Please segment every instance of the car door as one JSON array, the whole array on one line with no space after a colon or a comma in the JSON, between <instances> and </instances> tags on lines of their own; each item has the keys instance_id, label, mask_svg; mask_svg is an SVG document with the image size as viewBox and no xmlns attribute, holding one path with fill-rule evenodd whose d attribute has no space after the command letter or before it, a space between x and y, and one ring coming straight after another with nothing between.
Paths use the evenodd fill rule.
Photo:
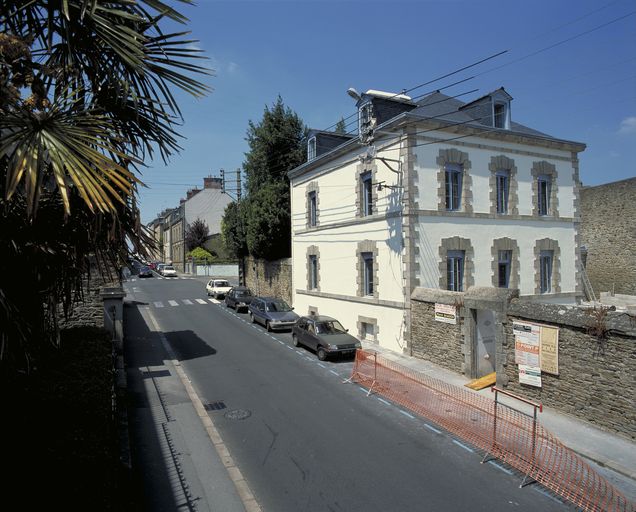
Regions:
<instances>
[{"instance_id":1,"label":"car door","mask_svg":"<svg viewBox=\"0 0 636 512\"><path fill-rule=\"evenodd\" d=\"M316 333L315 322L309 321L307 324L307 328L305 332L305 344L309 347L315 350L318 346L318 339Z\"/></svg>"}]
</instances>

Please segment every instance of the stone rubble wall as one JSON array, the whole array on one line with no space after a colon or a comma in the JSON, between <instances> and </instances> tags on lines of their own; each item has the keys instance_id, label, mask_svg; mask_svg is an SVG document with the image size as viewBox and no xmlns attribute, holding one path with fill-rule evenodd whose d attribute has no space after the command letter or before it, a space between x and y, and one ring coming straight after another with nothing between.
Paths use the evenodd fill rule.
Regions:
<instances>
[{"instance_id":1,"label":"stone rubble wall","mask_svg":"<svg viewBox=\"0 0 636 512\"><path fill-rule=\"evenodd\" d=\"M459 308L458 315L460 320L456 325L436 321L434 317L435 307L435 302L429 302L424 298L413 294L411 304L411 354L415 357L430 361L447 369L460 373L465 372L464 339L462 333L462 322L463 308ZM439 290L439 296L436 302L452 305L464 294Z\"/></svg>"},{"instance_id":2,"label":"stone rubble wall","mask_svg":"<svg viewBox=\"0 0 636 512\"><path fill-rule=\"evenodd\" d=\"M292 297L292 262L291 258L272 261L257 259L250 256L244 258L243 263L243 283L252 290L253 293L258 296L269 296L281 298L291 305Z\"/></svg>"},{"instance_id":3,"label":"stone rubble wall","mask_svg":"<svg viewBox=\"0 0 636 512\"><path fill-rule=\"evenodd\" d=\"M507 360L504 364L508 390L585 420L595 425L636 439L636 319L624 313L608 313L607 328L612 330L602 348L596 338L589 335L587 330L592 321L590 314L579 308L530 302L521 300L512 300L508 308L508 321L505 326L506 338L505 351ZM542 373L542 388L519 384L518 367L515 363L514 337L512 331L513 319L524 320L559 328L559 376Z\"/></svg>"},{"instance_id":4,"label":"stone rubble wall","mask_svg":"<svg viewBox=\"0 0 636 512\"><path fill-rule=\"evenodd\" d=\"M601 292L614 292L618 294L636 295L636 178L591 187L582 187L581 192L581 226L580 235L581 243L587 248L586 271L597 297Z\"/></svg>"}]
</instances>

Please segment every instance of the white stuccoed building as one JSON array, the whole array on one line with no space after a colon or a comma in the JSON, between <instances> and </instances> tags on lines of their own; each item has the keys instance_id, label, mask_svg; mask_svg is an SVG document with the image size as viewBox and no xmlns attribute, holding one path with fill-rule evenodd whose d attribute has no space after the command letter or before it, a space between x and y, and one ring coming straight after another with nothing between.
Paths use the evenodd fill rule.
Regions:
<instances>
[{"instance_id":1,"label":"white stuccoed building","mask_svg":"<svg viewBox=\"0 0 636 512\"><path fill-rule=\"evenodd\" d=\"M354 334L401 353L408 347L411 295L416 286L464 292L472 287L516 288L520 295L550 302L574 303L582 294L579 272L579 186L578 153L585 149L585 144L558 139L511 121L511 98L503 87L468 104L436 92L415 102L406 96L371 90L358 96L360 138L319 131L312 132L308 141L308 161L290 172L292 227L293 303L298 314L317 313L336 317Z\"/></svg>"}]
</instances>

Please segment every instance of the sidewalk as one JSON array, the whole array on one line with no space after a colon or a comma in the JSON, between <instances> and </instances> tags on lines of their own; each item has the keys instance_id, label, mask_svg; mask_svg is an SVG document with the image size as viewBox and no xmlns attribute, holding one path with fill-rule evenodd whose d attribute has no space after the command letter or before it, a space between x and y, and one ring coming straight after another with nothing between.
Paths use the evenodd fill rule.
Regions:
<instances>
[{"instance_id":1,"label":"sidewalk","mask_svg":"<svg viewBox=\"0 0 636 512\"><path fill-rule=\"evenodd\" d=\"M636 502L636 444L626 438L598 428L589 423L551 408L543 406L543 413L539 414L539 420L542 425L568 447L591 463L598 471L630 499ZM470 391L465 385L470 379L425 360L400 354L372 343L362 341L363 349L375 351L383 357L412 370ZM476 392L494 400L494 394L487 388ZM508 403L507 397L500 395L500 401Z\"/></svg>"}]
</instances>

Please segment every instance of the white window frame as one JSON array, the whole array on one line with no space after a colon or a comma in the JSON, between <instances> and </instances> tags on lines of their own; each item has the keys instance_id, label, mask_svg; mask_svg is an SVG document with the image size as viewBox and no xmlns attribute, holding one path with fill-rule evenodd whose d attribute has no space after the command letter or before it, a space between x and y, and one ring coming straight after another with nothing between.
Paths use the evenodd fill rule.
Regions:
<instances>
[{"instance_id":1,"label":"white window frame","mask_svg":"<svg viewBox=\"0 0 636 512\"><path fill-rule=\"evenodd\" d=\"M447 289L451 291L463 291L464 286L463 286L465 267L465 251L449 250L447 253Z\"/></svg>"},{"instance_id":2,"label":"white window frame","mask_svg":"<svg viewBox=\"0 0 636 512\"><path fill-rule=\"evenodd\" d=\"M550 207L552 187L553 185L552 180L552 176L547 174L542 174L537 177L537 211L539 216L546 216L550 215Z\"/></svg>"},{"instance_id":3,"label":"white window frame","mask_svg":"<svg viewBox=\"0 0 636 512\"><path fill-rule=\"evenodd\" d=\"M361 206L361 212L362 216L368 216L373 215L373 210L374 206L373 201L373 194L372 171L364 171L360 176L361 198L362 205Z\"/></svg>"},{"instance_id":4,"label":"white window frame","mask_svg":"<svg viewBox=\"0 0 636 512\"><path fill-rule=\"evenodd\" d=\"M317 227L317 194L315 190L308 193L309 213L309 227Z\"/></svg>"},{"instance_id":5,"label":"white window frame","mask_svg":"<svg viewBox=\"0 0 636 512\"><path fill-rule=\"evenodd\" d=\"M364 252L359 254L362 260L363 270L363 295L368 296L374 296L374 257L372 252Z\"/></svg>"},{"instance_id":6,"label":"white window frame","mask_svg":"<svg viewBox=\"0 0 636 512\"><path fill-rule=\"evenodd\" d=\"M510 280L512 265L512 250L498 250L497 281L498 287L503 288L509 288L510 284ZM501 275L502 265L505 266L505 282L502 286L501 279Z\"/></svg>"},{"instance_id":7,"label":"white window frame","mask_svg":"<svg viewBox=\"0 0 636 512\"><path fill-rule=\"evenodd\" d=\"M446 211L457 211L461 210L462 204L463 171L461 164L449 164L451 163L445 165L445 203Z\"/></svg>"},{"instance_id":8,"label":"white window frame","mask_svg":"<svg viewBox=\"0 0 636 512\"><path fill-rule=\"evenodd\" d=\"M502 215L508 214L509 204L510 178L510 171L508 170L502 169L495 172L496 189L496 213Z\"/></svg>"},{"instance_id":9,"label":"white window frame","mask_svg":"<svg viewBox=\"0 0 636 512\"><path fill-rule=\"evenodd\" d=\"M308 138L307 147L307 161L310 161L316 158L316 151L317 147L316 142L316 138L315 136Z\"/></svg>"},{"instance_id":10,"label":"white window frame","mask_svg":"<svg viewBox=\"0 0 636 512\"><path fill-rule=\"evenodd\" d=\"M551 293L553 285L554 259L554 251L550 250L541 250L539 257L539 268L540 276L539 280L540 286L540 293L543 294Z\"/></svg>"},{"instance_id":11,"label":"white window frame","mask_svg":"<svg viewBox=\"0 0 636 512\"><path fill-rule=\"evenodd\" d=\"M317 255L313 254L308 256L309 260L309 279L308 288L311 290L318 290L318 259Z\"/></svg>"}]
</instances>

